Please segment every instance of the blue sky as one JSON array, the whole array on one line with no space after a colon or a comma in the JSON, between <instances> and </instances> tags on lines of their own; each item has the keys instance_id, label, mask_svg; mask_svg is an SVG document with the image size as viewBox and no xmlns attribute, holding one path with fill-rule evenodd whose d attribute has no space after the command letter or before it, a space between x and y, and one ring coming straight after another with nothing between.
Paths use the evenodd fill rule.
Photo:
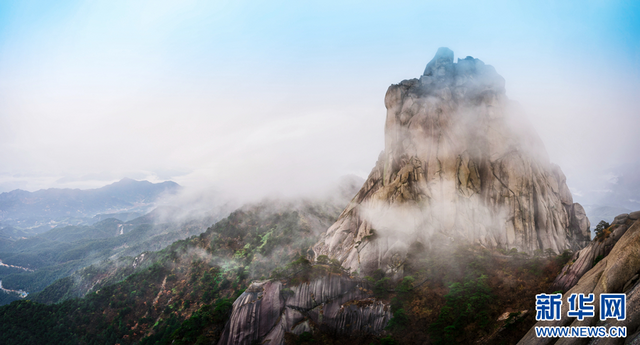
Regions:
<instances>
[{"instance_id":1,"label":"blue sky","mask_svg":"<svg viewBox=\"0 0 640 345\"><path fill-rule=\"evenodd\" d=\"M457 57L474 56L495 67L506 80L507 95L524 106L546 145L552 160L562 166L574 195L586 195L589 189L605 188L608 176L622 173L615 169L640 146L635 130L640 123L640 107L636 99L640 89L640 2L625 1L456 1L335 2L233 1L1 1L0 12L0 192L20 188L30 190L53 187L93 188L126 176L156 180L170 179L189 186L222 185L267 193L273 190L305 190L349 172L367 176L383 146L384 94L390 84L419 76L439 46L451 47ZM604 142L593 140L604 133L616 133Z\"/></svg>"}]
</instances>

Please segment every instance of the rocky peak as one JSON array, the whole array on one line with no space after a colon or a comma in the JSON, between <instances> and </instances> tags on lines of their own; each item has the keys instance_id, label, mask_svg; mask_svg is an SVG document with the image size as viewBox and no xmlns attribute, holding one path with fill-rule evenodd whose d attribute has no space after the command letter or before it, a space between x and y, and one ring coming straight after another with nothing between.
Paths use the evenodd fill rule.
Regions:
<instances>
[{"instance_id":1,"label":"rocky peak","mask_svg":"<svg viewBox=\"0 0 640 345\"><path fill-rule=\"evenodd\" d=\"M550 163L544 145L516 104L508 100L505 94L504 80L492 67L473 57L461 59L454 63L452 50L440 48L419 79L405 80L389 87L385 96L387 115L385 126L385 148L363 186L337 221L314 248L315 253L337 259L353 271L368 271L381 268L387 271L401 271L411 243L420 242L425 248L476 241L485 246L532 252L536 250L551 250L557 253L567 249L579 249L589 241L589 223L581 206L574 204L563 174L559 167Z\"/></svg>"},{"instance_id":2,"label":"rocky peak","mask_svg":"<svg viewBox=\"0 0 640 345\"><path fill-rule=\"evenodd\" d=\"M423 74L419 80L421 86L420 90L425 93L432 92L446 88L450 88L453 96L459 99L464 99L465 96L476 95L483 92L490 92L505 95L504 80L495 70L492 66L484 64L481 60L468 56L464 59L459 59L455 64L453 52L446 47L439 48L435 56L427 65Z\"/></svg>"},{"instance_id":3,"label":"rocky peak","mask_svg":"<svg viewBox=\"0 0 640 345\"><path fill-rule=\"evenodd\" d=\"M453 74L454 69L453 67L454 53L450 49L445 47L439 48L434 57L427 65L423 74L423 76L444 79L450 78Z\"/></svg>"}]
</instances>

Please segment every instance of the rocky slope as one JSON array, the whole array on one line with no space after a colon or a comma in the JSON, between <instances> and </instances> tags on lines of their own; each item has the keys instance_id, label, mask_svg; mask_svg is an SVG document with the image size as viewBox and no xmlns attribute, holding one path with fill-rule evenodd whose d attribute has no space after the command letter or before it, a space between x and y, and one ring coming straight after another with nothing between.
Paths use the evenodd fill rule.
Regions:
<instances>
[{"instance_id":1,"label":"rocky slope","mask_svg":"<svg viewBox=\"0 0 640 345\"><path fill-rule=\"evenodd\" d=\"M561 169L550 163L543 144L517 108L505 95L504 80L493 67L471 57L453 62L453 52L446 48L440 48L419 79L405 80L389 87L385 97L387 116L385 127L385 148L365 183L335 224L330 227L314 249L315 256L325 255L338 260L353 272L369 272L381 268L388 272L401 272L410 244L418 242L427 247L469 242L478 242L489 247L515 248L530 253L539 250L559 253L566 249L580 249L588 242L590 225L583 208L573 201Z\"/></svg>"},{"instance_id":2,"label":"rocky slope","mask_svg":"<svg viewBox=\"0 0 640 345\"><path fill-rule=\"evenodd\" d=\"M640 211L618 216L612 225L614 229L608 234L609 238L617 237L615 244L608 254L602 244L598 239L594 239L590 246L581 251L577 261L570 266L580 265L580 258L590 258L597 253L604 252L606 256L593 267L580 275L582 268L575 270L565 268L559 276L570 275L569 279L562 281L569 286L574 279L579 279L576 284L563 294L563 300L562 317L560 321L539 321L518 344L621 344L636 344L640 342L640 286L639 282L640 260ZM535 334L535 326L627 326L627 338L538 338ZM600 293L626 293L626 318L623 322L610 319L605 322L599 320L599 297ZM585 317L583 321L579 321L575 318L568 317L564 306L568 305L567 298L573 293L592 293L596 296L594 306L596 317Z\"/></svg>"},{"instance_id":3,"label":"rocky slope","mask_svg":"<svg viewBox=\"0 0 640 345\"><path fill-rule=\"evenodd\" d=\"M571 262L564 267L561 273L554 282L553 287L554 291L560 290L567 291L576 284L583 275L596 265L597 262L608 255L618 241L626 232L631 224L640 218L640 211L627 214L622 214L616 217L609 228L605 229L602 235L597 237L586 247L575 253Z\"/></svg>"}]
</instances>

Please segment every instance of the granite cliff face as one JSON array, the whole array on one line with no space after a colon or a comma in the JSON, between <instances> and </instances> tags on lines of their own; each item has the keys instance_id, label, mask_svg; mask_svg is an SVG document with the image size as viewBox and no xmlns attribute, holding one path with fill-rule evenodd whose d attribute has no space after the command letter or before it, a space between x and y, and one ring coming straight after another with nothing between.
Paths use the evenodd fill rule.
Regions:
<instances>
[{"instance_id":1,"label":"granite cliff face","mask_svg":"<svg viewBox=\"0 0 640 345\"><path fill-rule=\"evenodd\" d=\"M315 256L326 255L339 261L353 272L368 272L380 268L388 272L401 272L410 244L420 241L425 247L477 241L488 247L514 248L531 253L537 250L560 252L566 249L578 250L588 243L590 224L581 205L574 203L563 174L559 167L550 163L543 143L521 114L516 104L509 101L505 94L504 80L493 67L471 57L453 62L453 52L446 48L440 48L419 79L405 80L389 87L385 97L387 116L385 127L385 148L365 183L337 221L314 247Z\"/></svg>"},{"instance_id":2,"label":"granite cliff face","mask_svg":"<svg viewBox=\"0 0 640 345\"><path fill-rule=\"evenodd\" d=\"M358 281L342 275L331 274L296 286L286 287L279 281L253 282L247 290L234 302L232 314L218 345L249 345L257 343L275 345L284 343L286 332L299 335L305 332L314 332L318 329L336 336L357 336L369 334L381 334L392 316L389 306L372 298L371 294Z\"/></svg>"},{"instance_id":3,"label":"granite cliff face","mask_svg":"<svg viewBox=\"0 0 640 345\"><path fill-rule=\"evenodd\" d=\"M594 239L590 245L581 251L575 262L570 262L559 276L555 283L570 288L563 294L562 303L561 321L540 321L522 338L518 344L527 345L560 344L564 345L575 344L640 344L640 283L640 227L640 211L631 213L618 216L613 222L611 231L604 240ZM538 338L535 333L535 326L627 326L627 338ZM599 298L600 293L626 293L626 319L621 321L610 319L601 322L598 317L600 309ZM567 299L572 293L595 294L595 300L593 304L596 317L586 317L581 321L574 317L568 317L565 306L569 305ZM593 266L592 261L596 254L605 256ZM607 249L609 243L613 247ZM589 266L585 271L584 266Z\"/></svg>"}]
</instances>

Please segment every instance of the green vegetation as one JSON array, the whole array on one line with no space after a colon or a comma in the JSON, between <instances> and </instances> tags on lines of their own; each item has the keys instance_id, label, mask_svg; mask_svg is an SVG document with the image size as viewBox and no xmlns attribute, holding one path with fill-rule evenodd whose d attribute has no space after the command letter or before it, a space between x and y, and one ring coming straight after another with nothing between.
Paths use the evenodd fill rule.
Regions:
<instances>
[{"instance_id":1,"label":"green vegetation","mask_svg":"<svg viewBox=\"0 0 640 345\"><path fill-rule=\"evenodd\" d=\"M593 266L594 266L604 258L604 256L603 255L599 255L594 259Z\"/></svg>"},{"instance_id":2,"label":"green vegetation","mask_svg":"<svg viewBox=\"0 0 640 345\"><path fill-rule=\"evenodd\" d=\"M386 328L387 330L396 331L402 331L409 323L409 319L404 309L400 308L401 309L397 309L393 312L393 316L389 322Z\"/></svg>"},{"instance_id":3,"label":"green vegetation","mask_svg":"<svg viewBox=\"0 0 640 345\"><path fill-rule=\"evenodd\" d=\"M535 310L535 295L547 291L564 264L571 258L571 252L564 252L560 255L540 254L532 256L512 250L492 250L476 245L452 247L434 245L428 250L416 243L411 247L404 269L404 279L394 280L384 275L382 271L374 271L367 279L376 297L390 302L393 316L386 328L390 334L377 340L372 344L406 344L421 343L454 344L473 343L481 339L489 343L516 343L536 321L531 312L519 318L521 310ZM507 310L516 310L508 321L495 321ZM500 332L495 331L504 325Z\"/></svg>"},{"instance_id":4,"label":"green vegetation","mask_svg":"<svg viewBox=\"0 0 640 345\"><path fill-rule=\"evenodd\" d=\"M61 339L74 344L191 344L216 343L228 318L232 301L240 295L252 280L267 277L273 272L292 273L304 277L306 273L323 274L335 268L331 261L317 270L311 270L311 264L305 257L307 249L316 241L318 234L336 220L339 209L312 205L297 209L290 208L276 209L259 204L236 211L201 234L175 243L158 252L146 252L134 258L122 258L87 267L64 279L59 279L33 298L48 303L65 300L59 304L47 305L21 300L0 308L0 332L7 344L46 344L51 339ZM42 323L14 322L13 317L27 305L42 309ZM58 325L51 331L44 331L42 326L50 322ZM79 291L90 291L83 298L75 298ZM51 332L58 332L51 338Z\"/></svg>"},{"instance_id":5,"label":"green vegetation","mask_svg":"<svg viewBox=\"0 0 640 345\"><path fill-rule=\"evenodd\" d=\"M59 323L55 316L67 313L74 313L73 303L69 302L54 306L50 306L25 300L13 302L10 307L2 307L0 315L0 333L2 336L2 343L6 345L33 344L77 344L77 338L74 334L69 324Z\"/></svg>"},{"instance_id":6,"label":"green vegetation","mask_svg":"<svg viewBox=\"0 0 640 345\"><path fill-rule=\"evenodd\" d=\"M392 285L390 277L385 277L384 271L380 269L373 272L372 276L366 276L364 279L372 285L372 290L376 298L382 299L386 299L389 295L389 291Z\"/></svg>"},{"instance_id":7,"label":"green vegetation","mask_svg":"<svg viewBox=\"0 0 640 345\"><path fill-rule=\"evenodd\" d=\"M442 308L438 317L435 322L431 325L430 329L436 344L449 343L454 343L456 338L469 324L476 323L478 329L483 330L486 328L490 321L488 313L489 309L489 304L493 299L490 288L487 283L487 275L482 275L476 278L468 277L462 282L458 282L454 283L449 286L449 293L444 296L446 303Z\"/></svg>"},{"instance_id":8,"label":"green vegetation","mask_svg":"<svg viewBox=\"0 0 640 345\"><path fill-rule=\"evenodd\" d=\"M140 344L174 344L178 345L187 344L210 344L212 340L219 339L225 324L232 310L232 302L228 298L223 298L216 301L214 305L204 305L172 332L159 332L152 336L144 338Z\"/></svg>"},{"instance_id":9,"label":"green vegetation","mask_svg":"<svg viewBox=\"0 0 640 345\"><path fill-rule=\"evenodd\" d=\"M308 332L303 332L298 338L296 342L298 344L302 344L312 342L314 339L312 334Z\"/></svg>"},{"instance_id":10,"label":"green vegetation","mask_svg":"<svg viewBox=\"0 0 640 345\"><path fill-rule=\"evenodd\" d=\"M611 226L607 221L601 220L596 227L594 231L596 235L595 237L598 241L602 241L607 238L612 231Z\"/></svg>"}]
</instances>

